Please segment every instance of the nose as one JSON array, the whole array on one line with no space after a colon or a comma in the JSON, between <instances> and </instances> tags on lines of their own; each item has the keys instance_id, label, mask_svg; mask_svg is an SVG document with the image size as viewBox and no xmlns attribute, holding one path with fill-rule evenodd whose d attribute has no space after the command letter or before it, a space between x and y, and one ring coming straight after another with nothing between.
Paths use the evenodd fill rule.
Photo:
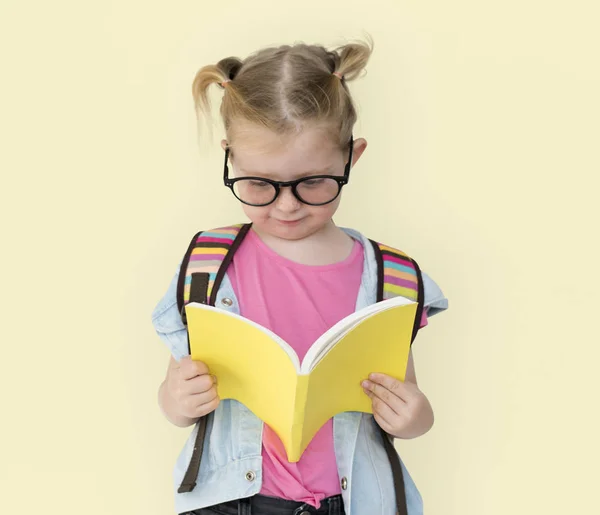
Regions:
<instances>
[{"instance_id":1,"label":"nose","mask_svg":"<svg viewBox=\"0 0 600 515\"><path fill-rule=\"evenodd\" d=\"M281 187L277 198L275 202L277 209L283 212L293 212L300 208L301 204L300 202L294 195L291 187Z\"/></svg>"}]
</instances>

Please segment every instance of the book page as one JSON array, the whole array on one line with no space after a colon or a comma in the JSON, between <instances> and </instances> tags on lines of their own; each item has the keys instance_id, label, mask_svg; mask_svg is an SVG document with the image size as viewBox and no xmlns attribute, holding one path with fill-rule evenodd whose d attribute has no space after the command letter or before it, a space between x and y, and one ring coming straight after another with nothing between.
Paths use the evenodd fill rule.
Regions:
<instances>
[{"instance_id":1,"label":"book page","mask_svg":"<svg viewBox=\"0 0 600 515\"><path fill-rule=\"evenodd\" d=\"M223 330L224 335L228 334L229 329L228 324L241 330L246 331L252 335L252 328L262 332L272 340L271 346L274 342L288 357L296 370L300 371L300 362L297 354L291 346L287 342L265 327L251 320L240 315L217 308L213 306L194 302L192 302L186 305L186 316L189 318L188 312L191 312L194 319L201 318L216 324ZM248 328L239 325L239 322L246 324Z\"/></svg>"},{"instance_id":2,"label":"book page","mask_svg":"<svg viewBox=\"0 0 600 515\"><path fill-rule=\"evenodd\" d=\"M346 317L333 326L315 341L304 357L300 370L300 374L308 374L325 355L345 334L349 332L358 324L367 318L375 316L383 311L402 306L418 305L415 302L403 297L394 297L394 298L372 304Z\"/></svg>"}]
</instances>

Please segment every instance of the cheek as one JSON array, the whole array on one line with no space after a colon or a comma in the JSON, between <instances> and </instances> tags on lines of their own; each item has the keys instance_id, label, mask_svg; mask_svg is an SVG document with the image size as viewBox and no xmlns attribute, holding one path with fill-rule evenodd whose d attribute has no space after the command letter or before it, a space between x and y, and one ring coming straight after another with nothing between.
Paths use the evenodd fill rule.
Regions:
<instances>
[{"instance_id":1,"label":"cheek","mask_svg":"<svg viewBox=\"0 0 600 515\"><path fill-rule=\"evenodd\" d=\"M310 207L310 212L313 217L322 220L324 220L332 218L338 208L340 202L339 198L333 202L324 206L319 206L321 207L316 206Z\"/></svg>"},{"instance_id":2,"label":"cheek","mask_svg":"<svg viewBox=\"0 0 600 515\"><path fill-rule=\"evenodd\" d=\"M263 220L268 216L269 210L265 207L257 207L249 206L245 204L242 204L243 210L246 216L253 222Z\"/></svg>"}]
</instances>

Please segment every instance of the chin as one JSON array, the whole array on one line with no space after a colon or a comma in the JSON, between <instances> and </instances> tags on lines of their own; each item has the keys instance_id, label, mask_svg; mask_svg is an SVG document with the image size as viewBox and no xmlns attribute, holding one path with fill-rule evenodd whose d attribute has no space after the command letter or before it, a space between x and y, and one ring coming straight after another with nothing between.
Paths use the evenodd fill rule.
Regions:
<instances>
[{"instance_id":1,"label":"chin","mask_svg":"<svg viewBox=\"0 0 600 515\"><path fill-rule=\"evenodd\" d=\"M304 219L293 225L286 225L281 223L276 220L270 220L262 224L259 223L257 229L265 233L278 238L293 241L300 240L308 237L322 230L328 223L316 224L312 221Z\"/></svg>"}]
</instances>

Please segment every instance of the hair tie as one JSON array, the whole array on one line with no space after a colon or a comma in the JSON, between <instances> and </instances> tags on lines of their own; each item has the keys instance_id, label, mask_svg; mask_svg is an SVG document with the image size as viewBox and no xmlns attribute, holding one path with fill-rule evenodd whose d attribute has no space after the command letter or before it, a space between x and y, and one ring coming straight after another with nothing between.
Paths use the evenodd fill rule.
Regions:
<instances>
[{"instance_id":1,"label":"hair tie","mask_svg":"<svg viewBox=\"0 0 600 515\"><path fill-rule=\"evenodd\" d=\"M343 75L339 72L334 71L333 73L332 71L332 74L339 78L341 80L345 79L344 78Z\"/></svg>"},{"instance_id":2,"label":"hair tie","mask_svg":"<svg viewBox=\"0 0 600 515\"><path fill-rule=\"evenodd\" d=\"M226 84L232 81L229 79L227 79L219 83L222 88L225 88Z\"/></svg>"}]
</instances>

